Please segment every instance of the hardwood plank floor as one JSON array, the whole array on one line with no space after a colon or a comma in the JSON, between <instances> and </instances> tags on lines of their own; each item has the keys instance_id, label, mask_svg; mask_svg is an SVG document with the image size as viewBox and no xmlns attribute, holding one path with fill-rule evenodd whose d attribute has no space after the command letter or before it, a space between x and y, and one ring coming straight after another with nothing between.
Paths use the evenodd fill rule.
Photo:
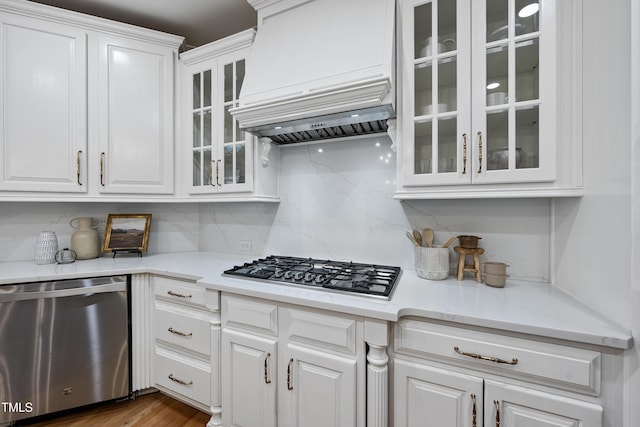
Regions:
<instances>
[{"instance_id":1,"label":"hardwood plank floor","mask_svg":"<svg viewBox=\"0 0 640 427\"><path fill-rule=\"evenodd\" d=\"M96 407L28 425L32 427L120 427L124 426L131 427L173 426L186 427L203 427L211 419L209 415L191 407L161 393L152 393L137 398L133 400Z\"/></svg>"}]
</instances>

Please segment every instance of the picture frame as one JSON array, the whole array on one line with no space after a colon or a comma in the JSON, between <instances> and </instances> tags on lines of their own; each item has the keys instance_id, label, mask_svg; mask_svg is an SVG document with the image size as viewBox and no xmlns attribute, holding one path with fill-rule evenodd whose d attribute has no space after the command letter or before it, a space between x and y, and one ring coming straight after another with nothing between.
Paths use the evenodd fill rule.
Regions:
<instances>
[{"instance_id":1,"label":"picture frame","mask_svg":"<svg viewBox=\"0 0 640 427\"><path fill-rule=\"evenodd\" d=\"M107 220L103 242L102 252L114 252L114 256L119 252L134 252L140 254L147 251L149 233L152 214L109 214Z\"/></svg>"}]
</instances>

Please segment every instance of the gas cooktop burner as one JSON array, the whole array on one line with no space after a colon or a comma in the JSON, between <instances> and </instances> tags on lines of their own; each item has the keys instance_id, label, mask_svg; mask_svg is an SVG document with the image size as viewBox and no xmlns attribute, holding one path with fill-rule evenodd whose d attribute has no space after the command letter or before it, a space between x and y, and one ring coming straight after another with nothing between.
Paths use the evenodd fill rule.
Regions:
<instances>
[{"instance_id":1,"label":"gas cooktop burner","mask_svg":"<svg viewBox=\"0 0 640 427\"><path fill-rule=\"evenodd\" d=\"M401 272L401 267L365 264L307 258L279 256L268 256L225 271L225 275L239 276L243 278L277 282L295 285L307 286L384 298L389 299Z\"/></svg>"}]
</instances>

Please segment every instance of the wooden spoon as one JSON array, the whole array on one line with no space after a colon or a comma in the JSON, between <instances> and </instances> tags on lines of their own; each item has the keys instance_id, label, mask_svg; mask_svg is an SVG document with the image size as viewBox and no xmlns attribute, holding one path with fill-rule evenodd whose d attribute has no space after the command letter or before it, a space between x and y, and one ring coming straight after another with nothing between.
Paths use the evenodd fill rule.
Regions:
<instances>
[{"instance_id":1,"label":"wooden spoon","mask_svg":"<svg viewBox=\"0 0 640 427\"><path fill-rule=\"evenodd\" d=\"M413 232L413 236L418 246L423 246L423 241L421 233L417 230L414 229Z\"/></svg>"},{"instance_id":2,"label":"wooden spoon","mask_svg":"<svg viewBox=\"0 0 640 427\"><path fill-rule=\"evenodd\" d=\"M406 235L413 244L417 246L420 246L414 237L413 234L407 231L406 234Z\"/></svg>"},{"instance_id":3,"label":"wooden spoon","mask_svg":"<svg viewBox=\"0 0 640 427\"><path fill-rule=\"evenodd\" d=\"M457 239L457 236L452 236L441 246L444 248L448 248L451 244L452 243Z\"/></svg>"},{"instance_id":4,"label":"wooden spoon","mask_svg":"<svg viewBox=\"0 0 640 427\"><path fill-rule=\"evenodd\" d=\"M423 231L422 235L423 241L427 247L433 247L434 234L433 230L429 228L424 228Z\"/></svg>"}]
</instances>

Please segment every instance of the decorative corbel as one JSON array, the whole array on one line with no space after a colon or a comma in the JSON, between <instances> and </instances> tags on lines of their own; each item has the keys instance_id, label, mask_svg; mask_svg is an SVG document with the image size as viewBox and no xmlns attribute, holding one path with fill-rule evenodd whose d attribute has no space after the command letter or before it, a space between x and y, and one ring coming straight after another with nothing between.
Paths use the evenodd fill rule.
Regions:
<instances>
[{"instance_id":1,"label":"decorative corbel","mask_svg":"<svg viewBox=\"0 0 640 427\"><path fill-rule=\"evenodd\" d=\"M271 139L267 137L263 137L259 139L260 149L260 163L262 167L268 167L270 161L269 156L272 146Z\"/></svg>"},{"instance_id":2,"label":"decorative corbel","mask_svg":"<svg viewBox=\"0 0 640 427\"><path fill-rule=\"evenodd\" d=\"M394 152L398 151L397 150L396 142L397 130L396 120L395 118L393 119L388 119L386 123L387 123L387 133L392 142L392 144L389 148Z\"/></svg>"}]
</instances>

